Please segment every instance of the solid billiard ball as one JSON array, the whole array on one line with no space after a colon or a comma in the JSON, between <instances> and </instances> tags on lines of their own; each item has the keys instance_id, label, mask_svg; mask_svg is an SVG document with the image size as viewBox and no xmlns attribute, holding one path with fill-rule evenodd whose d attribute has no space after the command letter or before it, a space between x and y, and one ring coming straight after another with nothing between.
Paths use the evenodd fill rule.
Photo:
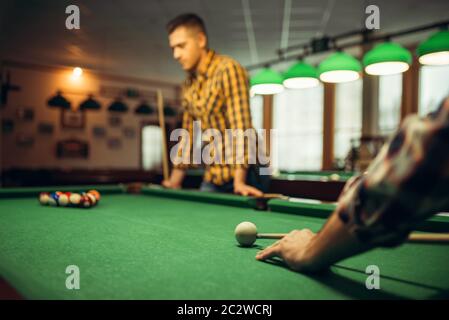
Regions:
<instances>
[{"instance_id":1,"label":"solid billiard ball","mask_svg":"<svg viewBox=\"0 0 449 320\"><path fill-rule=\"evenodd\" d=\"M78 193L71 193L69 197L69 199L70 205L75 206L79 206L81 201L81 195Z\"/></svg>"},{"instance_id":2,"label":"solid billiard ball","mask_svg":"<svg viewBox=\"0 0 449 320\"><path fill-rule=\"evenodd\" d=\"M89 190L88 193L93 194L96 200L97 203L99 201L101 197L100 193L96 190Z\"/></svg>"},{"instance_id":3,"label":"solid billiard ball","mask_svg":"<svg viewBox=\"0 0 449 320\"><path fill-rule=\"evenodd\" d=\"M256 241L257 237L257 230L256 225L250 222L246 221L237 225L235 229L235 236L238 243L242 246L251 246Z\"/></svg>"},{"instance_id":4,"label":"solid billiard ball","mask_svg":"<svg viewBox=\"0 0 449 320\"><path fill-rule=\"evenodd\" d=\"M66 206L68 205L70 201L69 200L69 195L66 194L68 193L63 193L62 191L59 195L58 202L60 206Z\"/></svg>"},{"instance_id":5,"label":"solid billiard ball","mask_svg":"<svg viewBox=\"0 0 449 320\"><path fill-rule=\"evenodd\" d=\"M41 205L47 205L49 204L49 200L50 194L47 192L41 192L39 196L39 201Z\"/></svg>"}]
</instances>

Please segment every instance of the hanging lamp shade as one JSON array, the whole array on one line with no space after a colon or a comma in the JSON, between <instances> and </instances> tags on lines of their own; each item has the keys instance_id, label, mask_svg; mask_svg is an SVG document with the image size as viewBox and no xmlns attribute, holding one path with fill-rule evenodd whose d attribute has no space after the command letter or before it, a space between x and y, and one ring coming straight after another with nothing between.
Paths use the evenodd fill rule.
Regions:
<instances>
[{"instance_id":1,"label":"hanging lamp shade","mask_svg":"<svg viewBox=\"0 0 449 320\"><path fill-rule=\"evenodd\" d=\"M93 98L93 95L89 95L87 99L82 102L79 107L80 110L99 110L101 107L99 103Z\"/></svg>"},{"instance_id":2,"label":"hanging lamp shade","mask_svg":"<svg viewBox=\"0 0 449 320\"><path fill-rule=\"evenodd\" d=\"M418 46L417 51L420 63L426 65L445 65L449 64L449 30L443 30L434 34L427 39Z\"/></svg>"},{"instance_id":3,"label":"hanging lamp shade","mask_svg":"<svg viewBox=\"0 0 449 320\"><path fill-rule=\"evenodd\" d=\"M348 82L356 80L360 77L359 73L361 72L362 68L361 63L356 59L350 55L343 52L335 52L320 63L318 70L320 78L323 82L335 83Z\"/></svg>"},{"instance_id":4,"label":"hanging lamp shade","mask_svg":"<svg viewBox=\"0 0 449 320\"><path fill-rule=\"evenodd\" d=\"M363 59L363 64L364 64L366 73L373 75L387 75L401 73L407 71L412 61L412 57L411 52L396 43L386 42L377 45L371 50L366 53Z\"/></svg>"},{"instance_id":5,"label":"hanging lamp shade","mask_svg":"<svg viewBox=\"0 0 449 320\"><path fill-rule=\"evenodd\" d=\"M154 113L154 109L144 101L139 105L138 105L134 112L137 114L144 115L149 115Z\"/></svg>"},{"instance_id":6,"label":"hanging lamp shade","mask_svg":"<svg viewBox=\"0 0 449 320\"><path fill-rule=\"evenodd\" d=\"M123 112L123 113L128 111L128 106L119 99L115 99L110 105L109 104L108 111L117 112Z\"/></svg>"},{"instance_id":7,"label":"hanging lamp shade","mask_svg":"<svg viewBox=\"0 0 449 320\"><path fill-rule=\"evenodd\" d=\"M61 91L57 91L56 95L52 97L47 101L47 105L51 107L56 107L64 109L70 109L71 105L71 103L63 96L62 95Z\"/></svg>"},{"instance_id":8,"label":"hanging lamp shade","mask_svg":"<svg viewBox=\"0 0 449 320\"><path fill-rule=\"evenodd\" d=\"M264 68L260 72L250 79L251 93L265 95L281 93L284 89L283 84L283 77L277 72L268 68Z\"/></svg>"},{"instance_id":9,"label":"hanging lamp shade","mask_svg":"<svg viewBox=\"0 0 449 320\"><path fill-rule=\"evenodd\" d=\"M291 66L284 74L284 78L283 85L287 88L294 89L309 88L317 86L319 83L317 70L311 65L301 61L298 62Z\"/></svg>"}]
</instances>

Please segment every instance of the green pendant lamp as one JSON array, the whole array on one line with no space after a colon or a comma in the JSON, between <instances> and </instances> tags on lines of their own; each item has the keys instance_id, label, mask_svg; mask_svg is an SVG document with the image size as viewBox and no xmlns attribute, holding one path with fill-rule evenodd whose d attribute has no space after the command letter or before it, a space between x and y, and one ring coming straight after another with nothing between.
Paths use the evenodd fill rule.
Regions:
<instances>
[{"instance_id":1,"label":"green pendant lamp","mask_svg":"<svg viewBox=\"0 0 449 320\"><path fill-rule=\"evenodd\" d=\"M445 65L449 64L449 30L443 30L436 33L431 36L426 40L419 45L417 49L417 53L419 58L419 62L424 65Z\"/></svg>"},{"instance_id":2,"label":"green pendant lamp","mask_svg":"<svg viewBox=\"0 0 449 320\"><path fill-rule=\"evenodd\" d=\"M285 89L282 84L284 78L277 72L268 68L264 68L260 72L250 79L251 91L252 94L258 94L265 95L276 94L281 92Z\"/></svg>"},{"instance_id":3,"label":"green pendant lamp","mask_svg":"<svg viewBox=\"0 0 449 320\"><path fill-rule=\"evenodd\" d=\"M390 42L386 42L377 45L371 50L366 53L363 59L363 64L364 64L366 73L372 75L386 75L402 73L408 70L410 65L412 62L412 56L410 52L397 43Z\"/></svg>"},{"instance_id":4,"label":"green pendant lamp","mask_svg":"<svg viewBox=\"0 0 449 320\"><path fill-rule=\"evenodd\" d=\"M359 79L362 68L361 63L356 59L350 55L343 52L336 52L331 55L320 63L318 69L321 81L331 83L337 83L348 82L353 81Z\"/></svg>"},{"instance_id":5,"label":"green pendant lamp","mask_svg":"<svg viewBox=\"0 0 449 320\"><path fill-rule=\"evenodd\" d=\"M284 79L283 84L286 88L293 89L297 89L316 87L319 83L317 70L309 64L305 63L301 61L299 61L290 67L284 74Z\"/></svg>"}]
</instances>

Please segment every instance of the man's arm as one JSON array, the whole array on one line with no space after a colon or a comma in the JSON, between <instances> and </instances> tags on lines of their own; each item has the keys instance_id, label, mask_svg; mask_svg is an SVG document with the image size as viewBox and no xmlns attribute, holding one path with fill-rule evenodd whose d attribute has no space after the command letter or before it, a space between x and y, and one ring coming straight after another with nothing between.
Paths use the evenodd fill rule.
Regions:
<instances>
[{"instance_id":1,"label":"man's arm","mask_svg":"<svg viewBox=\"0 0 449 320\"><path fill-rule=\"evenodd\" d=\"M170 176L168 180L163 180L162 185L167 188L177 189L182 187L182 183L184 179L185 175L185 170L191 166L190 162L193 146L193 119L191 115L186 111L184 111L182 123L182 128L188 131L188 136L180 138L182 139L180 143L179 148L177 151L181 161L179 164L175 164Z\"/></svg>"},{"instance_id":2,"label":"man's arm","mask_svg":"<svg viewBox=\"0 0 449 320\"><path fill-rule=\"evenodd\" d=\"M315 234L309 230L294 231L273 245L260 252L255 258L261 260L276 256L283 258L288 265L297 271L316 271L324 268L337 261L377 246L394 246L402 243L417 223L449 207L449 199L444 191L449 189L449 98L432 117L421 119L416 115L407 118L400 129L374 160L363 177L348 181L339 199L337 209L319 233Z\"/></svg>"},{"instance_id":3,"label":"man's arm","mask_svg":"<svg viewBox=\"0 0 449 320\"><path fill-rule=\"evenodd\" d=\"M233 184L235 193L240 194L246 196L250 195L255 196L262 196L263 194L261 191L256 188L253 187L246 184L246 179L247 171L246 169L241 167L237 167L235 170L234 178L234 182Z\"/></svg>"},{"instance_id":4,"label":"man's arm","mask_svg":"<svg viewBox=\"0 0 449 320\"><path fill-rule=\"evenodd\" d=\"M315 272L326 268L330 265L345 258L371 249L369 245L361 243L353 233L351 233L338 216L335 211L320 232L316 234L307 229L292 231L286 236L269 247L261 251L256 255L256 259L263 260L275 257L279 257L283 259L288 266L294 270L302 272Z\"/></svg>"},{"instance_id":5,"label":"man's arm","mask_svg":"<svg viewBox=\"0 0 449 320\"><path fill-rule=\"evenodd\" d=\"M184 179L185 175L185 170L177 168L174 168L172 171L170 176L168 180L164 180L162 181L162 185L167 188L174 189L179 189L182 187L182 183Z\"/></svg>"},{"instance_id":6,"label":"man's arm","mask_svg":"<svg viewBox=\"0 0 449 320\"><path fill-rule=\"evenodd\" d=\"M229 129L240 130L241 133L248 129L252 129L251 116L249 101L249 83L246 71L237 63L233 61L228 63L223 73L223 89L226 101L227 113L230 125ZM235 141L236 150L234 167L234 192L243 195L248 195L261 196L263 193L259 190L246 184L246 176L248 167L249 157L248 143L245 138L239 137Z\"/></svg>"}]
</instances>

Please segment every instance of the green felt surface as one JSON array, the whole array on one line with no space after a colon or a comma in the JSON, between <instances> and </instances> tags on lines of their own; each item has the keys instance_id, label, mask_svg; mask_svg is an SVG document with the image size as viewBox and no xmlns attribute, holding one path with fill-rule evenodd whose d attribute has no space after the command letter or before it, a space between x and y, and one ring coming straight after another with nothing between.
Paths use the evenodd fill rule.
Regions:
<instances>
[{"instance_id":1,"label":"green felt surface","mask_svg":"<svg viewBox=\"0 0 449 320\"><path fill-rule=\"evenodd\" d=\"M14 198L29 197L38 196L40 192L54 192L58 191L65 192L86 192L90 190L94 189L98 191L102 194L113 194L122 193L126 190L124 185L115 185L90 185L68 186L59 186L37 187L13 188L0 188L0 199L5 198Z\"/></svg>"},{"instance_id":2,"label":"green felt surface","mask_svg":"<svg viewBox=\"0 0 449 320\"><path fill-rule=\"evenodd\" d=\"M268 201L268 206L269 210L274 211L309 216L325 218L329 217L336 208L336 203L316 201L317 200L304 199L304 202L300 199L290 198L293 200L273 199ZM449 232L449 216L434 215L425 221L418 224L415 228L416 231L431 232Z\"/></svg>"},{"instance_id":3,"label":"green felt surface","mask_svg":"<svg viewBox=\"0 0 449 320\"><path fill-rule=\"evenodd\" d=\"M187 190L183 189L177 190L169 189L165 189L159 186L155 185L156 186L143 187L141 192L146 195L150 195L169 198L175 199L188 200L198 202L204 202L214 204L222 204L230 206L252 208L256 208L256 199L252 197L245 197L233 194L210 192L198 192L198 190Z\"/></svg>"},{"instance_id":4,"label":"green felt surface","mask_svg":"<svg viewBox=\"0 0 449 320\"><path fill-rule=\"evenodd\" d=\"M273 199L268 201L268 206L270 210L275 211L296 214L310 216L326 218L335 210L337 204L330 203L326 203L316 204L305 201L306 202L294 202L287 200Z\"/></svg>"},{"instance_id":5,"label":"green felt surface","mask_svg":"<svg viewBox=\"0 0 449 320\"><path fill-rule=\"evenodd\" d=\"M297 180L318 181L332 181L329 177L333 174L339 174L339 181L345 182L346 181L353 176L358 173L352 172L326 171L281 171L279 174L273 177L275 179Z\"/></svg>"},{"instance_id":6,"label":"green felt surface","mask_svg":"<svg viewBox=\"0 0 449 320\"><path fill-rule=\"evenodd\" d=\"M40 206L35 198L12 199L4 198L0 200L0 275L27 298L42 299L223 299L297 299L400 298L448 298L449 286L447 272L449 261L449 246L426 244L407 244L396 249L380 249L342 261L325 274L312 276L295 273L279 265L257 261L253 258L259 249L270 244L272 240L259 240L256 247L244 248L237 247L233 234L234 227L242 221L249 220L257 224L260 232L285 232L297 228L309 228L317 232L324 222L323 218L268 211L258 211L248 208L191 201L157 195L104 194L99 206L89 209L61 208ZM65 288L65 268L69 265L78 265L81 273L81 289L72 291ZM379 266L381 273L381 290L367 290L365 268L373 264Z\"/></svg>"},{"instance_id":7,"label":"green felt surface","mask_svg":"<svg viewBox=\"0 0 449 320\"><path fill-rule=\"evenodd\" d=\"M354 172L329 171L280 171L279 174L273 176L272 178L275 179L299 180L316 181L321 181L326 180L331 182L330 177L332 174L338 174L340 178L338 181L344 182L358 173ZM203 176L205 170L199 169L193 169L187 171L187 176Z\"/></svg>"}]
</instances>

